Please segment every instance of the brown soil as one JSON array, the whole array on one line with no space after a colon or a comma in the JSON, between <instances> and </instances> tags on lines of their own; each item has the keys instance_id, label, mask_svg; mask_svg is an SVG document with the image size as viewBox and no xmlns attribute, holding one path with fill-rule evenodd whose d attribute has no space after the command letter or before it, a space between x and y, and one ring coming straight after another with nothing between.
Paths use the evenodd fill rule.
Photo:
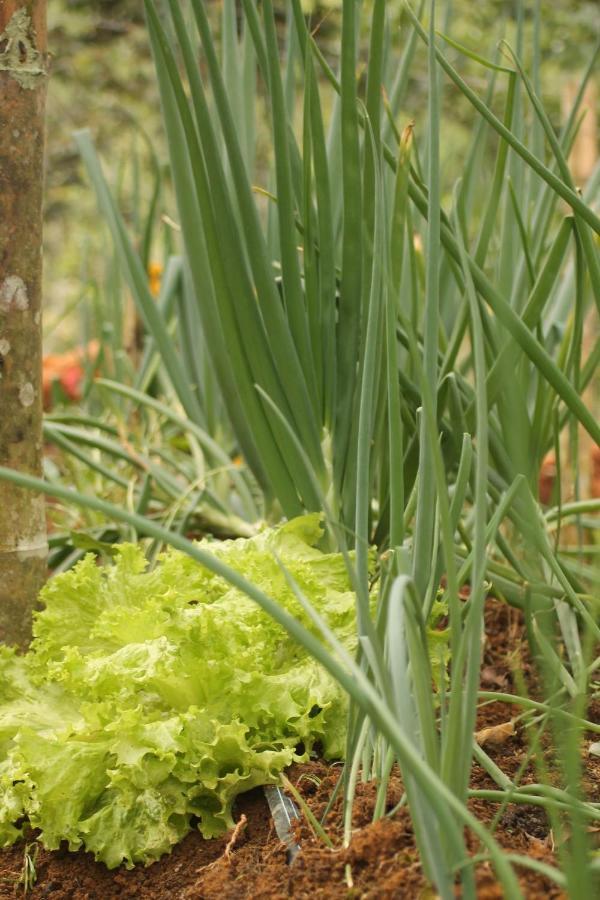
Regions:
<instances>
[{"instance_id":1,"label":"brown soil","mask_svg":"<svg viewBox=\"0 0 600 900\"><path fill-rule=\"evenodd\" d=\"M324 824L335 846L332 852L313 836L304 818L296 825L301 851L291 866L287 864L285 848L277 839L262 791L253 791L239 798L236 819L246 818L233 834L208 842L193 832L165 859L145 869L109 871L86 853L50 852L30 845L29 854L35 853L36 883L28 891L29 897L56 900L112 900L116 898L139 898L143 900L235 900L295 898L362 898L369 900L432 898L436 895L428 887L419 862L409 815L404 807L376 824L371 823L375 790L372 784L359 784L354 811L353 838L349 848L342 849L341 803L337 801ZM482 671L482 688L510 692L516 667L530 685L534 680L524 646L522 622L517 612L491 599L487 611L487 638ZM544 811L538 807L509 804L494 831L499 842L509 850L549 863L554 863L552 835ZM339 767L318 761L293 768L288 774L316 816L320 820L339 774ZM486 739L485 750L508 776L518 772L528 747L518 727L510 734L511 728L499 729ZM23 843L0 854L0 900L23 893L24 849ZM525 897L549 900L566 896L548 879L528 869L520 869L519 876ZM516 706L495 702L481 709L477 729L507 724L519 712ZM481 863L476 870L479 899L501 900L503 894L489 865ZM480 799L471 801L471 809L482 821L491 822L499 807ZM392 812L403 792L400 777L394 773L388 793L388 812ZM596 800L600 783L600 765L592 767L586 766L587 788ZM474 766L472 786L489 789L494 785L483 770ZM522 782L535 780L535 772L525 767ZM472 853L480 850L474 840L468 839Z\"/></svg>"}]
</instances>

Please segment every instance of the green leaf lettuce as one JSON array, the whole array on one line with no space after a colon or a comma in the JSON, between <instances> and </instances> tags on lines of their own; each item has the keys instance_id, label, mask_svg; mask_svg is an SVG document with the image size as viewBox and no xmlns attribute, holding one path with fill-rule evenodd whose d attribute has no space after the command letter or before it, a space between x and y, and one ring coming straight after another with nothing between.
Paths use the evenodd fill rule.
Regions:
<instances>
[{"instance_id":1,"label":"green leaf lettuce","mask_svg":"<svg viewBox=\"0 0 600 900\"><path fill-rule=\"evenodd\" d=\"M72 850L83 846L110 867L156 861L196 824L206 838L232 827L232 805L238 793L278 779L283 768L307 755L317 741L330 758L342 754L345 725L345 699L336 683L244 594L179 552L169 550L149 572L141 548L126 544L117 548L114 564L101 568L90 554L70 572L53 578L41 594L45 607L36 617L31 651L21 658L5 647L0 650L0 844L7 846L22 834L24 821L41 830L41 841L51 849L66 841ZM311 627L288 583L281 563L350 651L355 647L354 600L342 556L317 549L322 534L318 515L308 515L248 539L204 545Z\"/></svg>"}]
</instances>

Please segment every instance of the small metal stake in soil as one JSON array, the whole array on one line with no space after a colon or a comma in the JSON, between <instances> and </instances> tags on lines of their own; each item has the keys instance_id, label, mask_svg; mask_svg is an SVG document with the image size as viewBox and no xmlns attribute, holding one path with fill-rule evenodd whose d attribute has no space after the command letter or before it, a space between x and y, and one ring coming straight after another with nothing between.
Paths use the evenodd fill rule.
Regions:
<instances>
[{"instance_id":1,"label":"small metal stake in soil","mask_svg":"<svg viewBox=\"0 0 600 900\"><path fill-rule=\"evenodd\" d=\"M292 822L300 817L298 811L292 799L286 795L279 786L264 786L264 791L278 836L287 849L287 860L290 865L301 850L293 835L291 828Z\"/></svg>"}]
</instances>

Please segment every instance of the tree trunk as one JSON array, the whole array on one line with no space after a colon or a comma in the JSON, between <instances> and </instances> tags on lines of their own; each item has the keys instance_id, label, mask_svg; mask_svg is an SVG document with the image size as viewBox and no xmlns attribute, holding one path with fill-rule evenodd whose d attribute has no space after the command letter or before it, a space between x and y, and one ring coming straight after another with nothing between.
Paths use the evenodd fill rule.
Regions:
<instances>
[{"instance_id":1,"label":"tree trunk","mask_svg":"<svg viewBox=\"0 0 600 900\"><path fill-rule=\"evenodd\" d=\"M41 317L42 209L44 158L44 130L47 66L46 0L0 0L0 464L39 476L42 469ZM47 545L44 498L0 481L0 641L25 647L30 637L31 613L46 575Z\"/></svg>"}]
</instances>

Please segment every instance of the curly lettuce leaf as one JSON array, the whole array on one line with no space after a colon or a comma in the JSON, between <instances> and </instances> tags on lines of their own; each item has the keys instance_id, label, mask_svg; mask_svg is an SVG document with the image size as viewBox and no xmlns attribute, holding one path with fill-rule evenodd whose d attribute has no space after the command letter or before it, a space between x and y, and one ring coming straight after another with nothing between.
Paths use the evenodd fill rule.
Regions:
<instances>
[{"instance_id":1,"label":"curly lettuce leaf","mask_svg":"<svg viewBox=\"0 0 600 900\"><path fill-rule=\"evenodd\" d=\"M41 594L45 607L35 618L32 649L24 658L4 649L0 654L0 843L7 845L21 836L23 819L40 830L43 843L53 849L64 839L73 850L83 846L110 867L152 862L171 849L196 822L206 838L232 827L232 805L238 793L275 780L293 760L305 758L318 740L328 756L342 755L345 727L345 700L338 684L244 594L178 551L168 550L150 572L140 546L126 545L116 548L114 562L102 569L90 555L69 572L52 578ZM249 539L202 544L312 628L289 584L282 565L350 651L355 648L355 600L341 555L322 553L319 515L307 515Z\"/></svg>"}]
</instances>

